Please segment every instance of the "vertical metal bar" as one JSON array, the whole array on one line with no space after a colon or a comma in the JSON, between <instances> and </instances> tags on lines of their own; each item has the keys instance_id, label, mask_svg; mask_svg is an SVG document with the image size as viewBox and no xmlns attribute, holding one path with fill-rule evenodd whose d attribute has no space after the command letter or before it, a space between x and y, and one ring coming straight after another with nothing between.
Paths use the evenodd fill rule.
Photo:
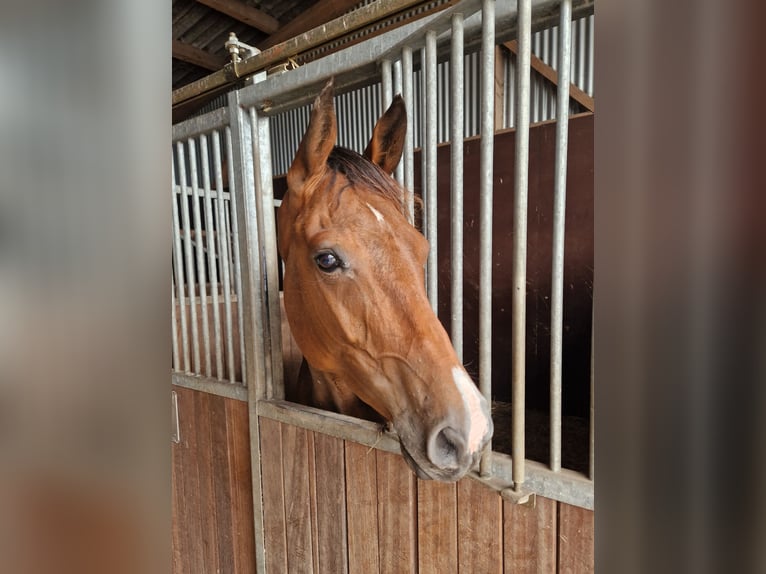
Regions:
<instances>
[{"instance_id":1,"label":"vertical metal bar","mask_svg":"<svg viewBox=\"0 0 766 574\"><path fill-rule=\"evenodd\" d=\"M269 124L269 117L259 117L254 107L250 111L251 121L256 199L256 205L260 250L263 261L262 267L264 275L263 282L265 313L264 317L269 334L265 339L265 350L270 358L267 369L270 374L270 398L284 398L283 363L281 329L281 311L279 297L279 261L276 244L276 229Z\"/></svg>"},{"instance_id":2,"label":"vertical metal bar","mask_svg":"<svg viewBox=\"0 0 766 574\"><path fill-rule=\"evenodd\" d=\"M551 312L550 383L550 469L558 472L561 468L562 394L562 360L564 269L566 189L568 136L568 127L571 42L571 0L563 0L560 7L559 41L559 79L557 93L556 150L554 174L553 221L552 246Z\"/></svg>"},{"instance_id":3,"label":"vertical metal bar","mask_svg":"<svg viewBox=\"0 0 766 574\"><path fill-rule=\"evenodd\" d=\"M512 476L515 490L519 490L524 481L525 473L525 340L526 312L527 236L528 177L529 140L530 69L531 21L531 0L518 0L518 43L517 72L517 106L514 203L514 231L512 344Z\"/></svg>"},{"instance_id":4,"label":"vertical metal bar","mask_svg":"<svg viewBox=\"0 0 766 574\"><path fill-rule=\"evenodd\" d=\"M436 157L437 151L437 111L438 106L437 97L437 72L436 31L429 30L426 34L425 43L425 63L426 81L425 100L426 114L425 129L426 139L424 143L425 169L425 220L426 236L430 244L430 251L427 263L427 270L426 277L428 297L435 313L438 313L438 260L437 237L437 169Z\"/></svg>"},{"instance_id":5,"label":"vertical metal bar","mask_svg":"<svg viewBox=\"0 0 766 574\"><path fill-rule=\"evenodd\" d=\"M463 97L464 87L464 36L463 13L455 13L452 17L451 54L450 58L451 82L451 124L450 129L451 151L451 316L451 338L459 360L463 361L463 234L464 215L463 202L464 188L463 173L464 101Z\"/></svg>"},{"instance_id":6,"label":"vertical metal bar","mask_svg":"<svg viewBox=\"0 0 766 574\"><path fill-rule=\"evenodd\" d=\"M381 63L381 93L382 91L381 113L385 111L391 103L393 96L392 64L391 59L384 59Z\"/></svg>"},{"instance_id":7,"label":"vertical metal bar","mask_svg":"<svg viewBox=\"0 0 766 574\"><path fill-rule=\"evenodd\" d=\"M226 141L226 153L228 168L228 178L230 190L231 234L226 224L228 212L224 211L223 216L225 235L228 241L231 236L232 251L233 257L232 261L235 274L234 282L237 302L238 328L240 352L240 364L242 380L246 385L255 384L255 380L247 381L245 341L244 308L245 304L243 294L243 268L241 263L240 248L239 218L238 197L243 197L239 184L235 177L234 165L235 161L232 131L230 127L225 127Z\"/></svg>"},{"instance_id":8,"label":"vertical metal bar","mask_svg":"<svg viewBox=\"0 0 766 574\"><path fill-rule=\"evenodd\" d=\"M235 235L243 256L239 262L244 297L238 301L239 307L244 307L242 328L247 341L245 366L246 370L250 440L252 491L254 511L254 534L257 572L265 572L265 548L258 410L258 402L266 397L265 357L263 343L262 297L263 285L261 280L256 207L257 203L252 159L253 147L250 115L240 106L239 92L230 92L228 98L232 126L229 132L232 152L228 157L230 167L231 183L236 180L241 208L237 210L238 227L241 233Z\"/></svg>"},{"instance_id":9,"label":"vertical metal bar","mask_svg":"<svg viewBox=\"0 0 766 574\"><path fill-rule=\"evenodd\" d=\"M194 262L192 248L191 230L186 181L186 163L183 142L177 142L177 149L179 160L179 175L181 182L181 207L184 237L184 248L186 268L186 281L190 310L191 330L192 338L191 342L193 363L192 372L199 373L200 367L200 358L198 325L197 321Z\"/></svg>"},{"instance_id":10,"label":"vertical metal bar","mask_svg":"<svg viewBox=\"0 0 766 574\"><path fill-rule=\"evenodd\" d=\"M175 282L175 275L171 270L171 311L172 333L172 367L174 371L180 371L180 364L178 340L178 328L176 316L176 304L177 302L175 294L176 285ZM173 257L175 260L175 252Z\"/></svg>"},{"instance_id":11,"label":"vertical metal bar","mask_svg":"<svg viewBox=\"0 0 766 574\"><path fill-rule=\"evenodd\" d=\"M176 179L175 158L172 157L173 164L172 167L173 189L172 193L173 243L173 259L175 267L175 276L176 280L175 285L177 292L177 302L179 307L181 331L181 340L183 356L183 370L188 373L191 372L190 353L188 335L188 327L186 313L186 297L184 292L185 278L184 280L183 259L180 234L181 233L178 210L178 201L185 201L184 186L177 186ZM176 188L180 189L180 195L177 195Z\"/></svg>"},{"instance_id":12,"label":"vertical metal bar","mask_svg":"<svg viewBox=\"0 0 766 574\"><path fill-rule=\"evenodd\" d=\"M205 244L207 248L212 306L214 341L214 353L216 369L216 376L220 381L223 377L223 371L221 327L220 321L218 272L217 267L217 239L218 235L213 216L210 180L210 157L207 136L203 134L200 138L200 145L203 179L204 203L206 238Z\"/></svg>"},{"instance_id":13,"label":"vertical metal bar","mask_svg":"<svg viewBox=\"0 0 766 574\"><path fill-rule=\"evenodd\" d=\"M206 281L206 269L204 253L204 240L202 231L200 207L199 181L198 175L196 141L192 138L188 138L190 162L190 172L193 204L192 211L195 236L195 246L197 270L196 277L199 288L201 321L205 371L205 375L209 377L211 373L211 363L208 312Z\"/></svg>"},{"instance_id":14,"label":"vertical metal bar","mask_svg":"<svg viewBox=\"0 0 766 574\"><path fill-rule=\"evenodd\" d=\"M226 343L227 369L227 379L232 382L236 380L235 373L235 356L233 340L233 319L232 315L230 255L229 253L230 241L226 226L225 215L227 209L223 189L223 180L219 131L214 131L213 136L213 153L215 184L217 191L217 212L218 218L217 225L219 248L219 259L221 263L222 283L222 288L224 300L224 319ZM234 194L232 186L233 180L229 179L230 185L229 202L232 203Z\"/></svg>"},{"instance_id":15,"label":"vertical metal bar","mask_svg":"<svg viewBox=\"0 0 766 574\"><path fill-rule=\"evenodd\" d=\"M412 49L406 45L402 50L402 93L407 111L407 120L408 124L405 139L403 158L404 168L404 186L407 190L408 194L407 201L407 207L410 219L414 224L414 134L415 124L414 119L413 76Z\"/></svg>"},{"instance_id":16,"label":"vertical metal bar","mask_svg":"<svg viewBox=\"0 0 766 574\"><path fill-rule=\"evenodd\" d=\"M481 84L480 198L480 247L479 312L479 388L491 406L492 397L492 243L493 183L494 115L495 85L494 81L495 35L495 0L482 0ZM480 464L480 474L485 475L491 474L491 445L488 445L482 456Z\"/></svg>"},{"instance_id":17,"label":"vertical metal bar","mask_svg":"<svg viewBox=\"0 0 766 574\"><path fill-rule=\"evenodd\" d=\"M402 61L399 59L394 61L393 70L393 89L395 94L402 94ZM394 175L395 179L401 184L404 185L404 161L400 160L395 170Z\"/></svg>"}]
</instances>

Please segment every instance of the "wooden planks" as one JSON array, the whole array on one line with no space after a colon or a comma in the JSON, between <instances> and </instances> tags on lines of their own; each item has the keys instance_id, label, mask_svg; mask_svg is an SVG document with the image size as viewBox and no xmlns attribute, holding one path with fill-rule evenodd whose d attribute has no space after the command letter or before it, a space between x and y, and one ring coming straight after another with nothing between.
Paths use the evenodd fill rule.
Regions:
<instances>
[{"instance_id":1,"label":"wooden planks","mask_svg":"<svg viewBox=\"0 0 766 574\"><path fill-rule=\"evenodd\" d=\"M558 559L558 573L563 574L585 574L593 571L594 559L594 515L593 511L561 503L558 503L559 520L558 529L558 542L559 546Z\"/></svg>"},{"instance_id":2,"label":"wooden planks","mask_svg":"<svg viewBox=\"0 0 766 574\"><path fill-rule=\"evenodd\" d=\"M442 483L417 479L418 552L418 573L423 574L439 574L458 571L457 530L457 492L455 483Z\"/></svg>"},{"instance_id":3,"label":"wooden planks","mask_svg":"<svg viewBox=\"0 0 766 574\"><path fill-rule=\"evenodd\" d=\"M584 573L593 571L593 513L537 496L535 507L517 506L503 500L498 493L471 479L447 484L416 479L401 456L261 417L262 458L267 572L398 573L403 572L436 573L459 572L482 573Z\"/></svg>"},{"instance_id":4,"label":"wooden planks","mask_svg":"<svg viewBox=\"0 0 766 574\"><path fill-rule=\"evenodd\" d=\"M383 574L407 572L415 572L417 568L417 504L416 479L405 463L401 456L382 451L376 451L376 469L378 508L379 572Z\"/></svg>"},{"instance_id":5,"label":"wooden planks","mask_svg":"<svg viewBox=\"0 0 766 574\"><path fill-rule=\"evenodd\" d=\"M506 572L543 574L556 573L556 513L557 509L556 502L542 497L537 497L535 507L516 505L503 501L504 525L504 568Z\"/></svg>"},{"instance_id":6,"label":"wooden planks","mask_svg":"<svg viewBox=\"0 0 766 574\"><path fill-rule=\"evenodd\" d=\"M346 462L348 545L348 571L352 574L359 573L379 572L378 522L377 503L376 454L374 449L352 442L346 442L345 448Z\"/></svg>"},{"instance_id":7,"label":"wooden planks","mask_svg":"<svg viewBox=\"0 0 766 574\"><path fill-rule=\"evenodd\" d=\"M503 501L497 493L470 479L460 481L457 485L458 547L458 571L462 573L503 573Z\"/></svg>"},{"instance_id":8,"label":"wooden planks","mask_svg":"<svg viewBox=\"0 0 766 574\"><path fill-rule=\"evenodd\" d=\"M216 572L255 573L253 514L248 432L247 404L238 401L181 387L174 386L178 399L180 442L172 445L172 490L173 494L172 551L174 572Z\"/></svg>"}]
</instances>

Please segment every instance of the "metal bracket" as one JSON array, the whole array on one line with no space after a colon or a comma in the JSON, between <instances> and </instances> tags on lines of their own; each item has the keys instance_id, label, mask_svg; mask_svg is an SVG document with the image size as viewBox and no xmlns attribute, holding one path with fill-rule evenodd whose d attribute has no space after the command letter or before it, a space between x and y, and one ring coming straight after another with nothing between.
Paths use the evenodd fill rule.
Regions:
<instances>
[{"instance_id":1,"label":"metal bracket","mask_svg":"<svg viewBox=\"0 0 766 574\"><path fill-rule=\"evenodd\" d=\"M178 410L178 406L177 395L176 391L171 391L171 438L174 443L180 443L180 430Z\"/></svg>"},{"instance_id":2,"label":"metal bracket","mask_svg":"<svg viewBox=\"0 0 766 574\"><path fill-rule=\"evenodd\" d=\"M535 508L536 504L536 493L522 490L515 490L509 487L500 491L501 497L515 505L520 505Z\"/></svg>"}]
</instances>

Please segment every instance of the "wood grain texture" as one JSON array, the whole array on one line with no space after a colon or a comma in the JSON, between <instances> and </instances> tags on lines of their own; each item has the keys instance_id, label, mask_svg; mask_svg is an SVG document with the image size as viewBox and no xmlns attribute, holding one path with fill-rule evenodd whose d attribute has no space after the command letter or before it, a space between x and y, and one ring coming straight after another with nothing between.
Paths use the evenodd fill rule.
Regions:
<instances>
[{"instance_id":1,"label":"wood grain texture","mask_svg":"<svg viewBox=\"0 0 766 574\"><path fill-rule=\"evenodd\" d=\"M173 505L172 540L173 571L178 573L195 572L228 572L249 574L255 572L254 536L247 405L238 401L180 387L174 386L178 399L180 442L172 446L173 467L172 476Z\"/></svg>"},{"instance_id":2,"label":"wood grain texture","mask_svg":"<svg viewBox=\"0 0 766 574\"><path fill-rule=\"evenodd\" d=\"M586 574L594 571L594 512L589 510L562 503L557 503L559 515L558 530L558 543L559 547L558 560L558 573L563 574Z\"/></svg>"},{"instance_id":3,"label":"wood grain texture","mask_svg":"<svg viewBox=\"0 0 766 574\"><path fill-rule=\"evenodd\" d=\"M347 523L345 467L344 445L343 440L318 433L312 433L314 442L316 519L317 526L315 539L318 556L318 572L344 574L348 572L347 539L348 534Z\"/></svg>"},{"instance_id":4,"label":"wood grain texture","mask_svg":"<svg viewBox=\"0 0 766 574\"><path fill-rule=\"evenodd\" d=\"M249 424L247 403L234 400L225 400L227 426L226 427L228 451L228 458L230 466L229 484L231 507L231 524L234 572L250 574L255 574L255 549L252 490L252 474L250 452Z\"/></svg>"},{"instance_id":5,"label":"wood grain texture","mask_svg":"<svg viewBox=\"0 0 766 574\"><path fill-rule=\"evenodd\" d=\"M282 474L282 447L280 423L266 418L259 418L261 450L261 464L264 522L264 532L266 567L267 572L287 572L287 544L286 539L285 516L284 486Z\"/></svg>"},{"instance_id":6,"label":"wood grain texture","mask_svg":"<svg viewBox=\"0 0 766 574\"><path fill-rule=\"evenodd\" d=\"M556 502L542 497L536 497L536 507L517 505L503 501L504 527L504 571L522 574L551 574L556 572L556 517L557 509Z\"/></svg>"},{"instance_id":7,"label":"wood grain texture","mask_svg":"<svg viewBox=\"0 0 766 574\"><path fill-rule=\"evenodd\" d=\"M352 574L366 574L379 571L378 525L376 471L376 454L373 449L350 441L345 441L348 540L348 571Z\"/></svg>"},{"instance_id":8,"label":"wood grain texture","mask_svg":"<svg viewBox=\"0 0 766 574\"><path fill-rule=\"evenodd\" d=\"M287 546L287 572L296 573L313 573L313 556L311 532L311 507L309 473L308 430L290 425L281 425L282 439L282 451L285 510L285 522Z\"/></svg>"},{"instance_id":9,"label":"wood grain texture","mask_svg":"<svg viewBox=\"0 0 766 574\"><path fill-rule=\"evenodd\" d=\"M503 569L503 517L502 508L503 500L497 492L471 479L462 479L457 485L458 543L458 571L467 574L501 573Z\"/></svg>"},{"instance_id":10,"label":"wood grain texture","mask_svg":"<svg viewBox=\"0 0 766 574\"><path fill-rule=\"evenodd\" d=\"M376 451L376 469L377 477L380 574L389 574L415 572L417 568L417 507L416 478L401 456L382 451Z\"/></svg>"},{"instance_id":11,"label":"wood grain texture","mask_svg":"<svg viewBox=\"0 0 766 574\"><path fill-rule=\"evenodd\" d=\"M418 518L418 573L423 574L441 574L458 571L456 484L425 481L417 479Z\"/></svg>"}]
</instances>

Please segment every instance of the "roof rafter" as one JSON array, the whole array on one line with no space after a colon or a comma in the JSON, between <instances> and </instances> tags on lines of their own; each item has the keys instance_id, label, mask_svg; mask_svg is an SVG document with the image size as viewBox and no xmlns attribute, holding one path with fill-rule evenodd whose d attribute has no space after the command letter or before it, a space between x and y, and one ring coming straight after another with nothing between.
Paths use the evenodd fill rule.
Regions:
<instances>
[{"instance_id":1,"label":"roof rafter","mask_svg":"<svg viewBox=\"0 0 766 574\"><path fill-rule=\"evenodd\" d=\"M227 63L226 59L213 55L201 49L174 39L172 42L172 57L183 61L206 69L212 71L218 71Z\"/></svg>"},{"instance_id":2,"label":"roof rafter","mask_svg":"<svg viewBox=\"0 0 766 574\"><path fill-rule=\"evenodd\" d=\"M258 43L257 47L262 50L266 49L325 23L344 14L360 3L360 0L321 0L288 22L277 31L263 41Z\"/></svg>"},{"instance_id":3,"label":"roof rafter","mask_svg":"<svg viewBox=\"0 0 766 574\"><path fill-rule=\"evenodd\" d=\"M268 34L273 34L280 29L280 24L278 20L264 12L237 0L195 0L200 4L204 5L214 10L227 15L254 28L258 29Z\"/></svg>"}]
</instances>

